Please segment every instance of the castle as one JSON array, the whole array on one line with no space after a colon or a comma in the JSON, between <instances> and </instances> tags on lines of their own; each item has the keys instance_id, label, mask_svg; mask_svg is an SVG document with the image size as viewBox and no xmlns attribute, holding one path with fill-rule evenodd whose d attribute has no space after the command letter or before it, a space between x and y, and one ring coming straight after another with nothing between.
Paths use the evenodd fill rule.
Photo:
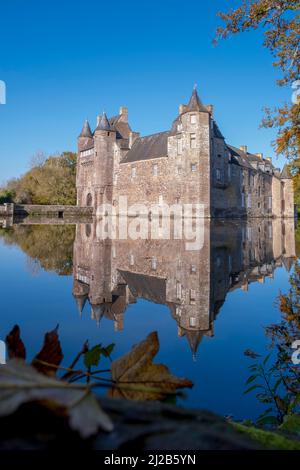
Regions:
<instances>
[{"instance_id":1,"label":"castle","mask_svg":"<svg viewBox=\"0 0 300 470\"><path fill-rule=\"evenodd\" d=\"M204 219L204 235L205 241L202 249L195 251L187 251L183 240L174 239L168 240L103 240L98 234L99 219L94 218L91 224L77 224L73 260L73 294L76 300L80 314L86 315L88 309L91 316L98 324L102 322L104 317L112 321L116 331L122 330L127 309L140 298L159 304L166 305L178 329L178 335L186 339L194 356L204 336L214 336L214 322L225 300L228 293L236 289L248 290L249 283L258 282L263 283L265 279L272 278L276 269L283 265L289 272L295 259L295 235L293 219L267 218L223 221L219 219ZM149 317L149 326L153 320ZM87 308L83 311L85 304Z\"/></svg>"},{"instance_id":2,"label":"castle","mask_svg":"<svg viewBox=\"0 0 300 470\"><path fill-rule=\"evenodd\" d=\"M270 158L265 158L259 153L253 154L248 152L246 145L237 148L227 144L214 118L212 105L203 106L195 88L187 105L180 105L178 115L174 121L170 130L143 137L137 132L133 132L128 122L128 109L121 106L119 115L108 119L105 113L98 117L96 128L93 133L87 120L78 139L77 185L77 205L83 207L92 205L95 215L102 204L113 204L117 213L119 196L127 196L129 206L136 203L155 204L162 201L170 205L200 203L204 206L204 217L210 218L221 217L294 217L293 185L286 165L282 171L274 167Z\"/></svg>"}]
</instances>

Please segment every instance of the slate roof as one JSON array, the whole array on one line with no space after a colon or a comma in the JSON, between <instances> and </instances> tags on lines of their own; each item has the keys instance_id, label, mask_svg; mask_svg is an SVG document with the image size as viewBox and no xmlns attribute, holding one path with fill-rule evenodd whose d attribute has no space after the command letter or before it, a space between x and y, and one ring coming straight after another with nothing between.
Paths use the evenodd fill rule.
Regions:
<instances>
[{"instance_id":1,"label":"slate roof","mask_svg":"<svg viewBox=\"0 0 300 470\"><path fill-rule=\"evenodd\" d=\"M215 137L219 138L224 139L224 137L215 121L213 119L213 132Z\"/></svg>"},{"instance_id":2,"label":"slate roof","mask_svg":"<svg viewBox=\"0 0 300 470\"><path fill-rule=\"evenodd\" d=\"M111 126L109 121L107 117L105 112L103 112L102 116L98 125L95 131L100 130L108 130L106 131L114 130L112 126Z\"/></svg>"},{"instance_id":3,"label":"slate roof","mask_svg":"<svg viewBox=\"0 0 300 470\"><path fill-rule=\"evenodd\" d=\"M287 164L285 164L281 173L280 177L283 179L292 179L292 176L291 175Z\"/></svg>"},{"instance_id":4,"label":"slate roof","mask_svg":"<svg viewBox=\"0 0 300 470\"><path fill-rule=\"evenodd\" d=\"M153 301L153 302L161 304L166 304L166 280L162 278L134 273L126 271L119 270L122 277L127 284L130 290L134 297L138 297Z\"/></svg>"},{"instance_id":5,"label":"slate roof","mask_svg":"<svg viewBox=\"0 0 300 470\"><path fill-rule=\"evenodd\" d=\"M167 157L168 151L167 141L171 131L163 132L147 136L137 138L130 149L121 161L120 163L126 163L163 157Z\"/></svg>"},{"instance_id":6,"label":"slate roof","mask_svg":"<svg viewBox=\"0 0 300 470\"><path fill-rule=\"evenodd\" d=\"M187 106L184 106L183 112L180 114L183 114L187 112L191 112L195 111L200 112L209 112L207 108L203 105L199 97L196 89L194 87L194 89L190 98L189 102Z\"/></svg>"},{"instance_id":7,"label":"slate roof","mask_svg":"<svg viewBox=\"0 0 300 470\"><path fill-rule=\"evenodd\" d=\"M110 125L115 129L117 133L116 137L118 138L116 139L129 139L129 135L131 131L131 129L128 123L121 121L120 120L121 116L117 115L110 118L109 121Z\"/></svg>"},{"instance_id":8,"label":"slate roof","mask_svg":"<svg viewBox=\"0 0 300 470\"><path fill-rule=\"evenodd\" d=\"M254 169L253 168L249 162L248 155L244 152L241 150L237 148L227 144L227 147L236 163L247 168L252 169Z\"/></svg>"},{"instance_id":9,"label":"slate roof","mask_svg":"<svg viewBox=\"0 0 300 470\"><path fill-rule=\"evenodd\" d=\"M204 333L203 331L195 330L189 330L182 328L183 335L187 338L193 357L195 361L196 357L197 350L202 339L203 339Z\"/></svg>"},{"instance_id":10,"label":"slate roof","mask_svg":"<svg viewBox=\"0 0 300 470\"><path fill-rule=\"evenodd\" d=\"M82 130L79 136L80 137L90 137L92 138L93 136L88 120L85 120Z\"/></svg>"}]
</instances>

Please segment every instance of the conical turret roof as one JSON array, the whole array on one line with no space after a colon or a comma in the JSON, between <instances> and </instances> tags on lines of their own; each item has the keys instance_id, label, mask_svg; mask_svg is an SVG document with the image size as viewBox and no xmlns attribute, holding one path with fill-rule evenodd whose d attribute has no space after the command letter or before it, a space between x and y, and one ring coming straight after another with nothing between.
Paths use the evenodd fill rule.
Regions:
<instances>
[{"instance_id":1,"label":"conical turret roof","mask_svg":"<svg viewBox=\"0 0 300 470\"><path fill-rule=\"evenodd\" d=\"M203 105L199 97L195 86L194 88L188 104L189 105L185 106L183 113L195 111L200 112L208 112L207 108Z\"/></svg>"},{"instance_id":2,"label":"conical turret roof","mask_svg":"<svg viewBox=\"0 0 300 470\"><path fill-rule=\"evenodd\" d=\"M79 136L80 137L93 137L89 123L87 119L86 119L83 126L82 130Z\"/></svg>"},{"instance_id":3,"label":"conical turret roof","mask_svg":"<svg viewBox=\"0 0 300 470\"><path fill-rule=\"evenodd\" d=\"M187 339L192 353L193 359L194 360L196 360L196 356L198 347L203 337L204 333L203 331L197 330L191 330L183 329L185 335Z\"/></svg>"},{"instance_id":4,"label":"conical turret roof","mask_svg":"<svg viewBox=\"0 0 300 470\"><path fill-rule=\"evenodd\" d=\"M77 306L80 316L81 316L83 310L88 297L87 295L81 295L79 296L75 296L75 298Z\"/></svg>"},{"instance_id":5,"label":"conical turret roof","mask_svg":"<svg viewBox=\"0 0 300 470\"><path fill-rule=\"evenodd\" d=\"M106 114L104 111L101 117L100 121L96 129L96 131L99 130L104 130L109 131L114 130L110 124Z\"/></svg>"},{"instance_id":6,"label":"conical turret roof","mask_svg":"<svg viewBox=\"0 0 300 470\"><path fill-rule=\"evenodd\" d=\"M280 177L283 179L292 179L292 177L290 173L289 168L287 164L285 164L281 173Z\"/></svg>"}]
</instances>

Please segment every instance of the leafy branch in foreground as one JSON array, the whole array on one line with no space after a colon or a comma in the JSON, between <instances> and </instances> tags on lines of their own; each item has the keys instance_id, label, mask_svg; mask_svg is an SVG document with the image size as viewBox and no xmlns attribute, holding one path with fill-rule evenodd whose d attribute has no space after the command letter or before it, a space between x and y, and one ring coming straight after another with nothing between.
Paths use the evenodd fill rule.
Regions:
<instances>
[{"instance_id":1,"label":"leafy branch in foreground","mask_svg":"<svg viewBox=\"0 0 300 470\"><path fill-rule=\"evenodd\" d=\"M278 86L290 86L292 96L293 87L300 78L300 27L299 0L243 0L237 8L231 9L226 13L222 12L218 14L225 24L217 29L217 39L224 39L232 35L253 30L261 30L264 38L263 45L270 51L274 58L273 66L281 72L281 78L277 80ZM300 157L300 100L296 90L293 104L286 104L271 110L267 108L265 117L262 122L262 127L277 128L278 132L276 141L274 145L277 154L282 154L294 160Z\"/></svg>"},{"instance_id":2,"label":"leafy branch in foreground","mask_svg":"<svg viewBox=\"0 0 300 470\"><path fill-rule=\"evenodd\" d=\"M165 365L151 363L160 348L157 333L153 332L143 341L136 345L129 353L114 361L110 358L114 348L114 343L104 347L100 343L91 348L86 341L74 359L69 367L62 366L63 355L58 333L58 326L52 331L45 334L44 343L39 353L35 356L30 365L25 364L26 350L20 334L20 329L17 324L8 335L6 339L9 359L8 364L0 366L0 416L6 416L14 412L22 405L34 401L41 404L57 414L64 416L68 418L70 428L77 431L85 438L95 433L99 427L106 431L112 430L113 426L110 419L101 409L99 402L91 392L94 388L101 387L108 388L111 396L120 396L124 398L135 400L161 400L169 396L176 396L178 388L192 387L192 382L173 376ZM98 367L101 357L111 360L111 365L109 369L93 370L94 367ZM81 359L85 368L75 368ZM111 371L111 378L101 375ZM78 381L86 378L86 383Z\"/></svg>"},{"instance_id":3,"label":"leafy branch in foreground","mask_svg":"<svg viewBox=\"0 0 300 470\"><path fill-rule=\"evenodd\" d=\"M269 366L271 355L270 353L261 363L254 363L249 367L251 374L246 383L249 387L245 393L255 391L259 391L256 396L260 402L271 405L260 416L257 421L260 424L286 425L287 421L291 422L292 417L299 416L300 410L300 369L299 364L294 364L292 360L294 350L292 346L295 341L300 339L300 264L298 261L294 267L294 271L290 278L290 291L286 294L280 294L279 299L279 307L282 317L279 323L268 326L265 330L267 335L271 340L271 345L274 358L272 365ZM298 425L300 431L299 418Z\"/></svg>"}]
</instances>

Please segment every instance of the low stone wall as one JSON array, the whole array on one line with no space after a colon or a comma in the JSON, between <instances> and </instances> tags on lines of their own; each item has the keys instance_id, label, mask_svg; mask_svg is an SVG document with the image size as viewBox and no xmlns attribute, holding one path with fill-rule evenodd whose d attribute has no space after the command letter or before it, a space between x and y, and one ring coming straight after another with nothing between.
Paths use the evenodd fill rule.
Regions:
<instances>
[{"instance_id":1,"label":"low stone wall","mask_svg":"<svg viewBox=\"0 0 300 470\"><path fill-rule=\"evenodd\" d=\"M2 216L9 217L13 215L14 211L14 204L6 203L7 204L0 205L0 216Z\"/></svg>"},{"instance_id":2,"label":"low stone wall","mask_svg":"<svg viewBox=\"0 0 300 470\"><path fill-rule=\"evenodd\" d=\"M93 215L93 207L84 207L61 205L27 205L15 204L13 212L15 216L45 216L49 218L58 218L63 219L67 217L82 217L80 216L88 217Z\"/></svg>"}]
</instances>

